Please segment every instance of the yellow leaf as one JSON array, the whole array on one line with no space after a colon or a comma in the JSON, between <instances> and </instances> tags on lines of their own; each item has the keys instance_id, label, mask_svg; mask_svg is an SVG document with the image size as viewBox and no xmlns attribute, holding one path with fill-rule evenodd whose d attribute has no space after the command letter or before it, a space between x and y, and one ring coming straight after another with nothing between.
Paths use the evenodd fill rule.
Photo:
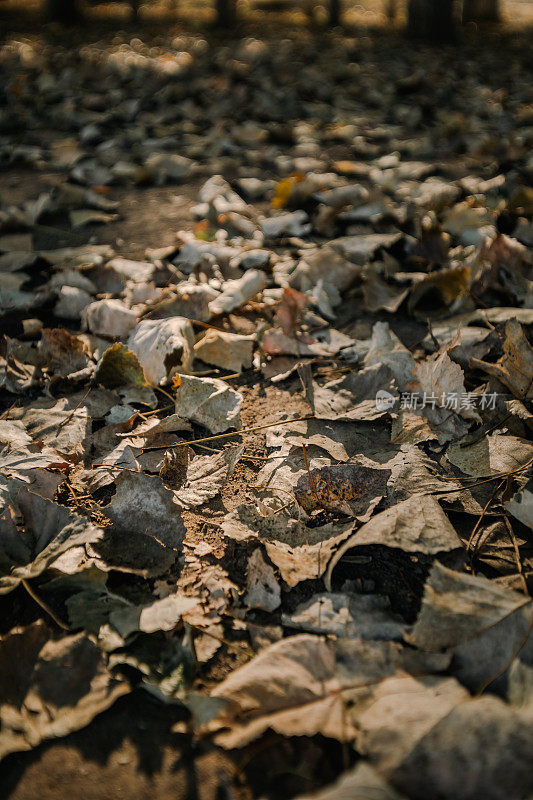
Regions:
<instances>
[{"instance_id":1,"label":"yellow leaf","mask_svg":"<svg viewBox=\"0 0 533 800\"><path fill-rule=\"evenodd\" d=\"M286 207L290 199L294 186L304 180L304 176L303 173L297 172L290 176L279 181L276 187L274 197L272 201L273 208L278 209Z\"/></svg>"}]
</instances>

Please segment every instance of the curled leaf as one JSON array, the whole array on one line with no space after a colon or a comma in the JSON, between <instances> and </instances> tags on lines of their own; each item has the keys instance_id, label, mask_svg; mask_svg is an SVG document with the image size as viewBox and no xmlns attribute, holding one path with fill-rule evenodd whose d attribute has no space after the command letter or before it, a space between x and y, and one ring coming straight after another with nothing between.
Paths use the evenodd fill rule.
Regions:
<instances>
[{"instance_id":1,"label":"curled leaf","mask_svg":"<svg viewBox=\"0 0 533 800\"><path fill-rule=\"evenodd\" d=\"M104 352L98 364L95 376L95 382L104 386L109 389L128 386L143 387L147 385L143 370L136 355L125 345L121 343L115 343Z\"/></svg>"}]
</instances>

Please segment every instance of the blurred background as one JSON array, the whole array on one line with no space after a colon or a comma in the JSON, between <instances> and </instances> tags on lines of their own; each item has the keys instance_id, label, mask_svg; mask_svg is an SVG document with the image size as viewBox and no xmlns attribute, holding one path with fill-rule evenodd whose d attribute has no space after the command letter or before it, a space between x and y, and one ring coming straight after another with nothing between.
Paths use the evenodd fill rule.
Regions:
<instances>
[{"instance_id":1,"label":"blurred background","mask_svg":"<svg viewBox=\"0 0 533 800\"><path fill-rule=\"evenodd\" d=\"M297 25L308 25L311 18L315 23L326 23L329 13L328 0L321 2L314 0L236 0L236 14L240 20L257 21L264 18L265 12L269 12L269 22L276 19L284 24ZM405 25L407 19L409 0L364 0L351 2L342 2L340 11L343 24L349 26L355 25L376 26ZM131 1L138 4L139 18L155 22L165 19L180 19L203 24L215 21L217 0L138 0ZM507 26L518 27L532 23L533 17L533 0L470 0L470 4L481 9L481 16L489 16L494 8L498 7L500 21ZM132 10L130 3L111 0L77 0L76 4L83 13L85 19L121 21L131 19ZM6 24L23 13L34 19L43 15L47 5L74 5L75 0L0 0L0 19ZM454 15L461 16L463 2L454 2ZM417 2L413 4L423 6L425 1ZM226 6L230 7L231 0L227 0ZM441 6L446 6L446 0L442 1ZM223 6L225 0L218 0Z\"/></svg>"}]
</instances>

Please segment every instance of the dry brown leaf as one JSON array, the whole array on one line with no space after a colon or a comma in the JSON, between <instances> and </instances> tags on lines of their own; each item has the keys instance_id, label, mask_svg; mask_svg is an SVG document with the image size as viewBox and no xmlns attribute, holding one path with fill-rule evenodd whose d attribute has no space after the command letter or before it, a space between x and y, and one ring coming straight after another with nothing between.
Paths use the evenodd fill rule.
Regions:
<instances>
[{"instance_id":1,"label":"dry brown leaf","mask_svg":"<svg viewBox=\"0 0 533 800\"><path fill-rule=\"evenodd\" d=\"M252 367L252 363L255 335L250 336L230 333L213 329L209 329L201 340L195 344L194 351L195 357L209 364L237 373Z\"/></svg>"},{"instance_id":2,"label":"dry brown leaf","mask_svg":"<svg viewBox=\"0 0 533 800\"><path fill-rule=\"evenodd\" d=\"M416 495L378 514L356 531L339 549L329 564L325 580L327 588L331 590L332 574L336 566L347 553L355 548L367 545L380 545L386 547L396 548L413 553L424 553L430 555L461 548L462 544L453 527L435 499L430 496Z\"/></svg>"},{"instance_id":3,"label":"dry brown leaf","mask_svg":"<svg viewBox=\"0 0 533 800\"><path fill-rule=\"evenodd\" d=\"M500 380L515 396L521 399L533 399L533 349L526 337L521 324L515 320L510 320L506 323L505 330L506 336L503 346L503 356L495 365L475 358L471 359L471 365L478 368Z\"/></svg>"},{"instance_id":4,"label":"dry brown leaf","mask_svg":"<svg viewBox=\"0 0 533 800\"><path fill-rule=\"evenodd\" d=\"M113 677L107 668L104 656L91 638L82 633L64 637L54 641L44 623L40 620L25 628L16 627L0 639L0 759L11 753L29 750L48 739L62 737L87 725L100 713L110 707L117 699L130 691L129 684Z\"/></svg>"},{"instance_id":5,"label":"dry brown leaf","mask_svg":"<svg viewBox=\"0 0 533 800\"><path fill-rule=\"evenodd\" d=\"M344 722L344 702L339 693L340 684L336 676L334 652L323 639L306 634L285 639L265 649L252 661L234 672L211 693L212 697L226 699L227 708L211 728L229 728L217 734L216 742L227 748L242 747L257 738L270 728L285 735L310 736L320 733L325 736L346 740L353 736L353 729Z\"/></svg>"},{"instance_id":6,"label":"dry brown leaf","mask_svg":"<svg viewBox=\"0 0 533 800\"><path fill-rule=\"evenodd\" d=\"M272 566L265 561L260 548L256 548L250 556L248 560L247 573L247 591L244 597L244 602L248 608L258 608L268 612L272 612L281 605L281 597L280 588L275 576Z\"/></svg>"},{"instance_id":7,"label":"dry brown leaf","mask_svg":"<svg viewBox=\"0 0 533 800\"><path fill-rule=\"evenodd\" d=\"M388 469L380 470L352 464L340 464L313 470L299 479L294 491L297 500L307 513L320 509L351 515L366 520L386 492L387 481L392 473Z\"/></svg>"},{"instance_id":8,"label":"dry brown leaf","mask_svg":"<svg viewBox=\"0 0 533 800\"><path fill-rule=\"evenodd\" d=\"M191 370L194 353L194 333L190 320L178 317L172 317L164 320L142 320L131 333L128 340L128 346L137 356L148 382L156 386L163 384L171 380L176 372L187 372Z\"/></svg>"},{"instance_id":9,"label":"dry brown leaf","mask_svg":"<svg viewBox=\"0 0 533 800\"><path fill-rule=\"evenodd\" d=\"M308 302L308 298L303 294L294 289L286 287L283 291L283 295L280 303L276 311L274 320L276 325L287 335L294 333L299 328L301 320L302 314Z\"/></svg>"}]
</instances>

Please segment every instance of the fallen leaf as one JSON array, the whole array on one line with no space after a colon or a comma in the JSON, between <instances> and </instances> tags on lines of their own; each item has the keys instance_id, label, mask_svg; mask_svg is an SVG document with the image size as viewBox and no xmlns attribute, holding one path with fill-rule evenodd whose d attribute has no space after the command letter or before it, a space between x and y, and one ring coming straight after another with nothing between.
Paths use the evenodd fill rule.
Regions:
<instances>
[{"instance_id":1,"label":"fallen leaf","mask_svg":"<svg viewBox=\"0 0 533 800\"><path fill-rule=\"evenodd\" d=\"M305 635L300 635L285 639L265 649L249 663L236 670L211 693L211 697L227 700L227 707L216 721L217 728L229 727L228 731L219 732L215 741L226 748L242 747L257 738L270 728L280 733L291 736L309 736L319 732L326 736L349 738L353 735L349 726L342 725L343 702L338 693L340 684L335 674L335 660L333 651L322 638Z\"/></svg>"},{"instance_id":2,"label":"fallen leaf","mask_svg":"<svg viewBox=\"0 0 533 800\"><path fill-rule=\"evenodd\" d=\"M244 602L248 608L258 608L268 612L272 612L281 605L280 594L280 588L275 576L273 568L265 561L260 548L256 548L250 556L248 560L247 573L247 591L244 597Z\"/></svg>"},{"instance_id":3,"label":"fallen leaf","mask_svg":"<svg viewBox=\"0 0 533 800\"><path fill-rule=\"evenodd\" d=\"M434 555L440 552L446 552L463 547L461 541L437 501L433 497L420 495L412 497L378 514L356 531L340 548L329 563L325 581L327 587L330 592L332 575L336 566L347 553L355 548L367 545L378 545L400 549L406 552Z\"/></svg>"},{"instance_id":4,"label":"fallen leaf","mask_svg":"<svg viewBox=\"0 0 533 800\"><path fill-rule=\"evenodd\" d=\"M195 356L206 363L214 365L237 373L252 367L252 361L255 337L251 336L236 334L210 329L206 334L194 347Z\"/></svg>"},{"instance_id":5,"label":"fallen leaf","mask_svg":"<svg viewBox=\"0 0 533 800\"><path fill-rule=\"evenodd\" d=\"M141 365L148 382L156 386L166 383L171 379L176 372L189 372L192 366L194 346L194 335L191 323L188 319L175 317L161 320L142 320L131 333L128 340L128 346L136 355Z\"/></svg>"},{"instance_id":6,"label":"fallen leaf","mask_svg":"<svg viewBox=\"0 0 533 800\"><path fill-rule=\"evenodd\" d=\"M311 225L308 221L308 214L304 211L300 209L295 211L283 213L277 216L265 219L261 223L261 228L266 240L274 240L289 236L307 236L311 231Z\"/></svg>"},{"instance_id":7,"label":"fallen leaf","mask_svg":"<svg viewBox=\"0 0 533 800\"><path fill-rule=\"evenodd\" d=\"M85 327L95 334L106 337L115 338L121 338L127 336L135 327L137 323L137 317L135 313L118 300L110 299L108 300L101 300L91 303L85 307L82 313L82 320Z\"/></svg>"},{"instance_id":8,"label":"fallen leaf","mask_svg":"<svg viewBox=\"0 0 533 800\"><path fill-rule=\"evenodd\" d=\"M391 370L400 391L406 391L416 386L415 375L416 364L413 357L407 348L403 345L395 334L391 332L387 322L378 322L374 324L369 348L364 358L365 367L378 366L387 366Z\"/></svg>"},{"instance_id":9,"label":"fallen leaf","mask_svg":"<svg viewBox=\"0 0 533 800\"><path fill-rule=\"evenodd\" d=\"M386 485L391 474L389 470L374 469L352 464L342 464L312 470L298 480L294 492L295 498L308 514L319 508L346 514L367 520L373 510L386 493Z\"/></svg>"},{"instance_id":10,"label":"fallen leaf","mask_svg":"<svg viewBox=\"0 0 533 800\"><path fill-rule=\"evenodd\" d=\"M532 733L531 716L527 709L516 711L497 698L489 696L472 699L452 678L390 678L384 681L373 704L358 719L359 729L357 748L384 777L388 777L400 791L409 792L408 796L423 797L429 781L439 796L448 800L460 796L468 800L481 796L495 799L501 795L501 771L504 767L508 776L504 792L506 797L519 798L527 793L530 779L524 759L529 751Z\"/></svg>"},{"instance_id":11,"label":"fallen leaf","mask_svg":"<svg viewBox=\"0 0 533 800\"><path fill-rule=\"evenodd\" d=\"M92 639L82 633L53 640L43 622L39 621L25 628L16 627L0 639L0 715L3 730L0 734L0 758L12 753L30 750L48 739L63 737L88 725L96 716L110 707L117 699L130 691L129 684L113 677L107 668L105 658Z\"/></svg>"},{"instance_id":12,"label":"fallen leaf","mask_svg":"<svg viewBox=\"0 0 533 800\"><path fill-rule=\"evenodd\" d=\"M421 611L407 640L422 650L439 650L447 648L453 651L453 672L459 680L474 692L483 689L486 682L492 683L492 689L505 685L505 673L515 657L528 663L533 652L533 609L530 598L494 583L481 576L465 575L446 568L437 562L433 567L426 586Z\"/></svg>"},{"instance_id":13,"label":"fallen leaf","mask_svg":"<svg viewBox=\"0 0 533 800\"><path fill-rule=\"evenodd\" d=\"M408 304L410 313L416 314L426 319L436 307L437 313L442 314L441 308L455 310L455 304L468 294L471 272L469 267L459 267L432 273L416 284L411 293Z\"/></svg>"},{"instance_id":14,"label":"fallen leaf","mask_svg":"<svg viewBox=\"0 0 533 800\"><path fill-rule=\"evenodd\" d=\"M386 249L391 247L402 238L402 233L370 234L347 236L331 240L329 246L349 261L355 264L362 266L369 262L376 256L380 249Z\"/></svg>"},{"instance_id":15,"label":"fallen leaf","mask_svg":"<svg viewBox=\"0 0 533 800\"><path fill-rule=\"evenodd\" d=\"M134 632L140 632L149 634L158 631L169 631L173 630L186 612L198 605L198 599L187 597L179 594L175 594L145 605L130 605L111 611L109 618L109 622L118 632L124 640Z\"/></svg>"},{"instance_id":16,"label":"fallen leaf","mask_svg":"<svg viewBox=\"0 0 533 800\"><path fill-rule=\"evenodd\" d=\"M99 555L110 565L142 571L151 576L157 576L162 574L173 565L180 552L185 530L180 508L174 501L173 493L165 487L160 478L143 474L121 471L115 479L117 490L112 501L104 510L106 515L113 523L112 527L106 529L104 538L97 548Z\"/></svg>"},{"instance_id":17,"label":"fallen leaf","mask_svg":"<svg viewBox=\"0 0 533 800\"><path fill-rule=\"evenodd\" d=\"M478 412L473 404L468 402L463 402L464 397L468 398L464 383L464 374L460 366L452 361L449 354L445 351L429 357L416 366L417 393L423 406L422 413L428 420L432 429L438 433L440 441L460 438L465 434L468 428L464 420L482 422ZM452 398L455 404L451 409L446 398Z\"/></svg>"},{"instance_id":18,"label":"fallen leaf","mask_svg":"<svg viewBox=\"0 0 533 800\"><path fill-rule=\"evenodd\" d=\"M332 592L315 595L297 606L293 613L282 615L282 623L287 627L317 634L330 634L341 638L382 639L389 641L401 640L405 625L402 620L391 612L389 598L378 595L348 595Z\"/></svg>"},{"instance_id":19,"label":"fallen leaf","mask_svg":"<svg viewBox=\"0 0 533 800\"><path fill-rule=\"evenodd\" d=\"M308 302L308 298L302 293L290 288L285 287L283 291L283 295L280 304L277 309L274 320L277 326L287 335L295 332L300 326L302 313Z\"/></svg>"},{"instance_id":20,"label":"fallen leaf","mask_svg":"<svg viewBox=\"0 0 533 800\"><path fill-rule=\"evenodd\" d=\"M99 542L103 539L103 531L93 525L85 518L73 513L67 508L23 488L18 492L17 502L24 519L24 531L21 535L14 526L3 531L0 559L2 576L0 578L0 594L12 591L24 580L30 580L39 576L52 566L69 549Z\"/></svg>"},{"instance_id":21,"label":"fallen leaf","mask_svg":"<svg viewBox=\"0 0 533 800\"><path fill-rule=\"evenodd\" d=\"M91 419L89 415L87 406L71 407L66 397L56 401L45 399L36 401L22 408L13 410L12 415L17 417L23 424L27 432L35 443L41 443L53 449L59 454L64 454L75 460L83 454L83 444L90 432Z\"/></svg>"},{"instance_id":22,"label":"fallen leaf","mask_svg":"<svg viewBox=\"0 0 533 800\"><path fill-rule=\"evenodd\" d=\"M184 478L180 486L174 489L174 495L179 504L186 508L202 505L211 498L216 496L227 482L233 473L237 464L243 453L243 445L238 445L211 456L196 456L188 464ZM167 482L166 476L160 474L166 484Z\"/></svg>"},{"instance_id":23,"label":"fallen leaf","mask_svg":"<svg viewBox=\"0 0 533 800\"><path fill-rule=\"evenodd\" d=\"M209 309L209 303L215 300L220 293L207 284L197 284L191 281L184 281L175 286L164 288L160 297L147 302L145 318L152 319L162 319L170 317L183 317L203 322L207 322L212 315Z\"/></svg>"},{"instance_id":24,"label":"fallen leaf","mask_svg":"<svg viewBox=\"0 0 533 800\"><path fill-rule=\"evenodd\" d=\"M104 351L98 364L94 378L95 382L111 389L125 386L142 387L146 386L146 380L143 370L135 353L134 353L121 343L116 343Z\"/></svg>"},{"instance_id":25,"label":"fallen leaf","mask_svg":"<svg viewBox=\"0 0 533 800\"><path fill-rule=\"evenodd\" d=\"M118 215L106 213L101 211L90 209L79 209L70 211L69 216L71 224L74 229L87 225L97 223L107 223L112 222L118 219Z\"/></svg>"},{"instance_id":26,"label":"fallen leaf","mask_svg":"<svg viewBox=\"0 0 533 800\"><path fill-rule=\"evenodd\" d=\"M373 700L358 718L357 750L364 756L368 757L381 774L388 776L394 772L432 729L450 714L454 708L469 699L468 692L454 678L437 676L392 676L384 680L375 688Z\"/></svg>"},{"instance_id":27,"label":"fallen leaf","mask_svg":"<svg viewBox=\"0 0 533 800\"><path fill-rule=\"evenodd\" d=\"M528 442L517 437L500 434L491 434L463 447L461 442L450 445L446 453L447 459L464 473L475 478L487 477L502 472L512 471L524 466L533 458L533 446Z\"/></svg>"},{"instance_id":28,"label":"fallen leaf","mask_svg":"<svg viewBox=\"0 0 533 800\"><path fill-rule=\"evenodd\" d=\"M527 485L522 489L514 494L504 505L505 509L510 512L513 516L529 528L533 528L533 482L529 481Z\"/></svg>"},{"instance_id":29,"label":"fallen leaf","mask_svg":"<svg viewBox=\"0 0 533 800\"><path fill-rule=\"evenodd\" d=\"M363 289L366 307L370 311L375 312L379 310L385 310L391 313L395 313L409 293L409 289L390 286L379 278L377 274L369 271L366 275Z\"/></svg>"},{"instance_id":30,"label":"fallen leaf","mask_svg":"<svg viewBox=\"0 0 533 800\"><path fill-rule=\"evenodd\" d=\"M52 374L58 374L62 376L67 376L85 368L89 361L87 344L81 337L70 334L67 330L61 328L51 329L44 328L42 334L39 349L42 362L51 370Z\"/></svg>"},{"instance_id":31,"label":"fallen leaf","mask_svg":"<svg viewBox=\"0 0 533 800\"><path fill-rule=\"evenodd\" d=\"M295 173L295 174L281 180L276 186L273 199L272 200L272 207L276 209L280 209L288 206L291 194L295 185L304 181L305 176L301 173Z\"/></svg>"},{"instance_id":32,"label":"fallen leaf","mask_svg":"<svg viewBox=\"0 0 533 800\"><path fill-rule=\"evenodd\" d=\"M472 365L497 378L517 397L524 399L533 399L533 349L529 343L519 322L510 319L505 325L505 340L503 346L503 356L495 365L475 358L470 361Z\"/></svg>"},{"instance_id":33,"label":"fallen leaf","mask_svg":"<svg viewBox=\"0 0 533 800\"><path fill-rule=\"evenodd\" d=\"M310 795L300 796L296 800L347 800L348 797L352 800L404 800L404 796L392 789L376 771L365 762L359 762L356 767L346 772L332 785Z\"/></svg>"},{"instance_id":34,"label":"fallen leaf","mask_svg":"<svg viewBox=\"0 0 533 800\"><path fill-rule=\"evenodd\" d=\"M249 270L240 278L235 280L227 281L223 288L221 294L209 303L209 311L214 316L230 312L242 306L265 288L266 284L266 274L257 270Z\"/></svg>"},{"instance_id":35,"label":"fallen leaf","mask_svg":"<svg viewBox=\"0 0 533 800\"><path fill-rule=\"evenodd\" d=\"M388 365L377 363L358 372L351 372L343 378L328 383L321 387L314 385L315 412L318 418L326 420L336 420L340 421L361 420L369 421L378 419L389 413L393 406L398 395L394 382L394 377L393 373ZM385 393L384 396L392 402L387 406L380 406L376 399L379 393Z\"/></svg>"},{"instance_id":36,"label":"fallen leaf","mask_svg":"<svg viewBox=\"0 0 533 800\"><path fill-rule=\"evenodd\" d=\"M241 428L240 412L243 396L232 389L223 381L217 379L193 377L194 376L181 375L181 383L176 392L176 412L181 419L186 419L201 425L212 433L220 433L232 428Z\"/></svg>"},{"instance_id":37,"label":"fallen leaf","mask_svg":"<svg viewBox=\"0 0 533 800\"><path fill-rule=\"evenodd\" d=\"M25 447L32 442L32 437L28 434L24 425L21 421L16 421L0 419L0 445L8 445L9 449L19 450Z\"/></svg>"}]
</instances>

